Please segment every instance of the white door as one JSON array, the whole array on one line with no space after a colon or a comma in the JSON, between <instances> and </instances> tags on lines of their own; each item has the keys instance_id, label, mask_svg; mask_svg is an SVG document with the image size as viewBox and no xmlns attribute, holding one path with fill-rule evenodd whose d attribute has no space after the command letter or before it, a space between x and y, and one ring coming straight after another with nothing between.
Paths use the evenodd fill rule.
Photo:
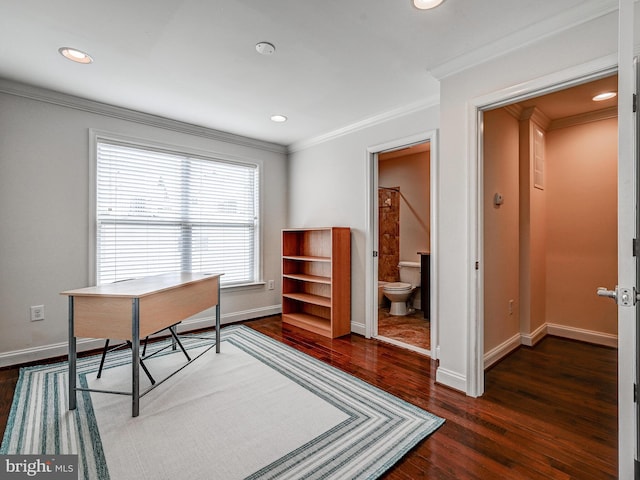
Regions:
<instances>
[{"instance_id":1,"label":"white door","mask_svg":"<svg viewBox=\"0 0 640 480\"><path fill-rule=\"evenodd\" d=\"M638 366L637 326L640 319L639 310L636 300L636 291L640 284L637 258L634 254L634 239L640 238L638 230L638 177L636 140L637 136L637 113L634 113L633 100L637 88L634 61L634 18L635 4L634 0L620 0L619 56L618 115L619 126L618 197L618 285L616 289L618 308L618 374L619 430L619 478L624 479L639 478L635 466L639 460L638 422L640 418L634 396Z\"/></svg>"}]
</instances>

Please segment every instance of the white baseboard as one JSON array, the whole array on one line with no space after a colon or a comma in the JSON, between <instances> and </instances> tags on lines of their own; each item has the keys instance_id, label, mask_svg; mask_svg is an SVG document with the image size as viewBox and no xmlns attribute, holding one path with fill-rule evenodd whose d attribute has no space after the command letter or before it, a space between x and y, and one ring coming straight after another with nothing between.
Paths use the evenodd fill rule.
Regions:
<instances>
[{"instance_id":1,"label":"white baseboard","mask_svg":"<svg viewBox=\"0 0 640 480\"><path fill-rule=\"evenodd\" d=\"M16 365L48 359L68 355L68 342L64 342L1 353L0 354L0 367ZM222 325L281 313L281 304L261 308L223 314L220 319ZM182 322L179 328L179 332L183 333L191 330L214 327L215 325L215 316L209 316L196 318ZM80 352L102 348L104 344L104 339L77 339L77 351Z\"/></svg>"},{"instance_id":2,"label":"white baseboard","mask_svg":"<svg viewBox=\"0 0 640 480\"><path fill-rule=\"evenodd\" d=\"M454 389L462 392L466 394L467 384L465 376L459 373L447 370L439 366L436 371L436 382Z\"/></svg>"},{"instance_id":3,"label":"white baseboard","mask_svg":"<svg viewBox=\"0 0 640 480\"><path fill-rule=\"evenodd\" d=\"M280 305L274 305L265 307L229 313L221 315L221 325L223 325L267 316L280 314L282 310ZM184 333L193 330L205 328L211 328L215 326L215 316L208 316L206 317L199 317L182 322L178 328L179 333Z\"/></svg>"},{"instance_id":4,"label":"white baseboard","mask_svg":"<svg viewBox=\"0 0 640 480\"><path fill-rule=\"evenodd\" d=\"M68 355L68 342L60 342L62 343L53 344L25 349L7 352L0 354L0 367L16 365ZM77 351L80 352L104 347L104 339L79 339L77 342Z\"/></svg>"},{"instance_id":5,"label":"white baseboard","mask_svg":"<svg viewBox=\"0 0 640 480\"><path fill-rule=\"evenodd\" d=\"M549 324L545 323L529 334L520 334L521 340L521 344L532 347L545 337L548 333L548 325Z\"/></svg>"},{"instance_id":6,"label":"white baseboard","mask_svg":"<svg viewBox=\"0 0 640 480\"><path fill-rule=\"evenodd\" d=\"M618 347L618 336L614 335L561 325L547 323L546 325L548 334L570 339L582 341L594 344L616 348Z\"/></svg>"},{"instance_id":7,"label":"white baseboard","mask_svg":"<svg viewBox=\"0 0 640 480\"><path fill-rule=\"evenodd\" d=\"M547 335L551 335L598 345L616 348L618 347L618 337L615 335L567 326L549 323L545 323L530 334L517 334L512 337L500 345L491 350L484 355L484 368L486 369L493 365L519 346L523 345L531 347L535 345Z\"/></svg>"},{"instance_id":8,"label":"white baseboard","mask_svg":"<svg viewBox=\"0 0 640 480\"><path fill-rule=\"evenodd\" d=\"M487 369L496 363L521 345L521 334L516 334L504 342L484 354L484 369Z\"/></svg>"},{"instance_id":9,"label":"white baseboard","mask_svg":"<svg viewBox=\"0 0 640 480\"><path fill-rule=\"evenodd\" d=\"M366 337L366 328L364 323L359 323L351 322L351 332L354 333L361 335Z\"/></svg>"}]
</instances>

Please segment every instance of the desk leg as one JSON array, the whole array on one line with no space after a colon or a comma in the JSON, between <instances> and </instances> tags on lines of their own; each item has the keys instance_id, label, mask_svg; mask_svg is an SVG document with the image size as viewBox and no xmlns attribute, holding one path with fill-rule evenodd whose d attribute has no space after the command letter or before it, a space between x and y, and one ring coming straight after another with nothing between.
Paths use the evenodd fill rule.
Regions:
<instances>
[{"instance_id":1,"label":"desk leg","mask_svg":"<svg viewBox=\"0 0 640 480\"><path fill-rule=\"evenodd\" d=\"M131 341L132 345L132 417L137 417L139 414L140 387L139 380L140 358L140 341L139 308L139 299L134 297L132 305L132 337Z\"/></svg>"},{"instance_id":2,"label":"desk leg","mask_svg":"<svg viewBox=\"0 0 640 480\"><path fill-rule=\"evenodd\" d=\"M76 338L74 332L74 296L69 296L68 305L69 303L69 327L68 353L69 369L69 375L68 379L69 395L68 400L69 410L75 410L77 402L76 393L76 379L77 367L76 362L77 358L76 343Z\"/></svg>"},{"instance_id":3,"label":"desk leg","mask_svg":"<svg viewBox=\"0 0 640 480\"><path fill-rule=\"evenodd\" d=\"M221 316L220 309L220 281L218 277L217 286L218 291L217 296L218 300L216 306L216 328L215 326L216 332L216 353L220 353L220 314Z\"/></svg>"}]
</instances>

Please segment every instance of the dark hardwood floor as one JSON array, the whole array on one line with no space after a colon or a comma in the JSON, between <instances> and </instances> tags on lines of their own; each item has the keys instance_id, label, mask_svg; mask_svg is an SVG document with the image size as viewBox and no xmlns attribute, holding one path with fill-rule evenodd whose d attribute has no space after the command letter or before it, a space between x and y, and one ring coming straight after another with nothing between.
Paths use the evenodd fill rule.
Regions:
<instances>
[{"instance_id":1,"label":"dark hardwood floor","mask_svg":"<svg viewBox=\"0 0 640 480\"><path fill-rule=\"evenodd\" d=\"M476 399L435 383L435 364L429 358L395 346L353 335L331 340L294 327L282 326L279 315L247 322L246 325L345 371L446 419L446 423L430 437L420 443L382 477L387 480L414 479L564 479L597 480L617 478L617 350L552 337L547 337L534 348L522 347L486 373L486 395ZM18 368L0 369L0 433L4 431L18 374Z\"/></svg>"}]
</instances>

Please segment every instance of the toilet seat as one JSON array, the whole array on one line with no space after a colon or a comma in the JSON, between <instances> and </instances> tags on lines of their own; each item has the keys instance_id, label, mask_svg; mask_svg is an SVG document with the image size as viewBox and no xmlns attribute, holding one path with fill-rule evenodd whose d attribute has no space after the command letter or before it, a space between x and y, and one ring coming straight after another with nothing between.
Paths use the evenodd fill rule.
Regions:
<instances>
[{"instance_id":1,"label":"toilet seat","mask_svg":"<svg viewBox=\"0 0 640 480\"><path fill-rule=\"evenodd\" d=\"M411 290L413 287L411 284L402 282L391 282L393 283L388 283L384 285L383 286L383 291L386 290L390 291L399 292L407 290Z\"/></svg>"}]
</instances>

